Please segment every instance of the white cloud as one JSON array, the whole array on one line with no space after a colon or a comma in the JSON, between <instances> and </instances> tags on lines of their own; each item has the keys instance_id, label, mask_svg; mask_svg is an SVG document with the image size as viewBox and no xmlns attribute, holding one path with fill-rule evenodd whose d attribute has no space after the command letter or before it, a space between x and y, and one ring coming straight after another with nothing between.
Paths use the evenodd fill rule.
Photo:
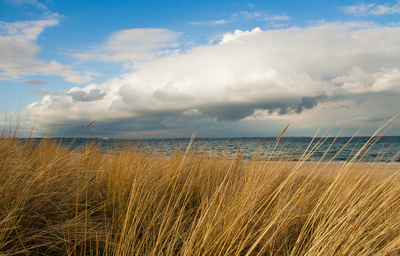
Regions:
<instances>
[{"instance_id":1,"label":"white cloud","mask_svg":"<svg viewBox=\"0 0 400 256\"><path fill-rule=\"evenodd\" d=\"M371 15L379 15L396 14L400 13L400 2L394 5L386 4L381 4L369 3L371 4L362 3L355 5L343 7L341 7L346 13L358 16Z\"/></svg>"},{"instance_id":2,"label":"white cloud","mask_svg":"<svg viewBox=\"0 0 400 256\"><path fill-rule=\"evenodd\" d=\"M372 23L323 23L318 25L304 28L295 27L262 31L257 28L252 31L236 31L225 36L223 44L195 47L186 53L174 54L142 63L137 66L137 71L125 74L101 84L92 84L83 88L76 87L65 93L54 96L45 96L42 101L30 104L27 108L32 118L55 123L85 120L100 120L135 119L135 126L148 117L183 115L194 119L207 117L218 121L231 121L252 118L256 120L263 120L274 116L292 118L298 117L299 126L303 116L307 123L314 117L324 117L323 120L335 125L341 113L346 116L356 116L367 120L372 115L382 113L389 114L400 109L400 102L395 100L400 94L400 28L380 26ZM346 111L338 109L338 105L347 107ZM331 113L332 117L327 117L325 113Z\"/></svg>"},{"instance_id":3,"label":"white cloud","mask_svg":"<svg viewBox=\"0 0 400 256\"><path fill-rule=\"evenodd\" d=\"M81 75L78 71L72 71L70 67L59 63L55 61L51 61L47 63L39 59L37 55L41 50L36 41L45 28L57 25L59 22L60 17L57 13L49 15L46 19L41 20L29 21L5 22L0 22L0 55L2 59L0 63L0 80L18 80L27 75L52 75L64 77L65 80L78 83L82 83L90 81L90 77Z\"/></svg>"},{"instance_id":4,"label":"white cloud","mask_svg":"<svg viewBox=\"0 0 400 256\"><path fill-rule=\"evenodd\" d=\"M256 19L263 15L263 13L258 11L251 12L247 11L242 11L238 13L240 14L240 15L246 18L252 19Z\"/></svg>"},{"instance_id":5,"label":"white cloud","mask_svg":"<svg viewBox=\"0 0 400 256\"><path fill-rule=\"evenodd\" d=\"M271 15L273 16L265 15L264 18L265 20L276 21L283 21L290 20L290 17L288 15L284 14L280 15Z\"/></svg>"},{"instance_id":6,"label":"white cloud","mask_svg":"<svg viewBox=\"0 0 400 256\"><path fill-rule=\"evenodd\" d=\"M41 3L36 0L8 0L6 1L12 4L20 6L23 5L31 5L37 8L38 9L45 11L49 11L47 7L47 6L42 3Z\"/></svg>"},{"instance_id":7,"label":"white cloud","mask_svg":"<svg viewBox=\"0 0 400 256\"><path fill-rule=\"evenodd\" d=\"M224 34L222 39L220 43L221 44L227 43L228 42L237 40L241 37L250 35L251 34L255 34L261 32L261 29L258 27L257 27L250 31L246 30L248 31L235 30L234 33L228 33Z\"/></svg>"},{"instance_id":8,"label":"white cloud","mask_svg":"<svg viewBox=\"0 0 400 256\"><path fill-rule=\"evenodd\" d=\"M226 24L232 21L224 19L221 19L219 20L204 21L200 22L190 22L190 24L195 25L221 25Z\"/></svg>"},{"instance_id":9,"label":"white cloud","mask_svg":"<svg viewBox=\"0 0 400 256\"><path fill-rule=\"evenodd\" d=\"M285 14L277 15L270 15L266 13L258 11L251 12L247 11L242 11L238 13L242 16L249 19L256 19L270 21L285 21L290 19L290 17L289 16Z\"/></svg>"},{"instance_id":10,"label":"white cloud","mask_svg":"<svg viewBox=\"0 0 400 256\"><path fill-rule=\"evenodd\" d=\"M267 21L271 22L286 21L290 19L290 17L284 13L285 14L275 15L270 15L264 12L260 11L239 11L241 12L231 14L229 18L228 19L210 20L206 21L202 21L190 22L190 24L195 25L210 25L214 26L217 25L221 25L234 22L240 20L246 19L248 20Z\"/></svg>"},{"instance_id":11,"label":"white cloud","mask_svg":"<svg viewBox=\"0 0 400 256\"><path fill-rule=\"evenodd\" d=\"M92 50L72 54L79 59L90 61L111 61L115 62L122 61L142 61L151 59L172 53L179 45L176 40L180 33L173 32L165 29L154 28L146 29L136 28L138 29L129 29L117 31L113 34L104 42L97 46L94 46Z\"/></svg>"},{"instance_id":12,"label":"white cloud","mask_svg":"<svg viewBox=\"0 0 400 256\"><path fill-rule=\"evenodd\" d=\"M379 71L369 73L357 67L353 67L348 73L330 80L334 83L340 85L342 89L352 94L357 93L365 93L388 92L400 92L400 67L387 69L388 68L383 68Z\"/></svg>"}]
</instances>

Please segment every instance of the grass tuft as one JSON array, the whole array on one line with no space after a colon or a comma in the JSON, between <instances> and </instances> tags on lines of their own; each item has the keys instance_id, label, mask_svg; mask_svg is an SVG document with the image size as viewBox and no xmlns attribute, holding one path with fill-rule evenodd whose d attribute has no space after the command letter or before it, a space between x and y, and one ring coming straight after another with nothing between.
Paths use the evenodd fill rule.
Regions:
<instances>
[{"instance_id":1,"label":"grass tuft","mask_svg":"<svg viewBox=\"0 0 400 256\"><path fill-rule=\"evenodd\" d=\"M186 151L177 151L168 157L162 157L156 153L147 154L141 146L130 146L106 153L96 144L87 145L77 150L73 150L49 139L44 139L38 146L3 133L0 140L0 254L15 255L356 255L396 255L400 254L400 169L397 163L362 163L352 159L345 163L323 162L308 162L309 155L325 141L319 141L314 148L308 149L299 161L281 160L245 160L238 155L231 159L220 156L210 156L192 146L193 137ZM362 155L374 141L373 137L357 154Z\"/></svg>"}]
</instances>

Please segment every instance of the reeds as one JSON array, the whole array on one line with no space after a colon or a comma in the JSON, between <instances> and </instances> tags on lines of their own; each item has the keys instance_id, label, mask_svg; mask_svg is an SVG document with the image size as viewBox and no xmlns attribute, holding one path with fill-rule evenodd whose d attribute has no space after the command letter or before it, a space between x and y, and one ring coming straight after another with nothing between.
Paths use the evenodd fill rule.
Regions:
<instances>
[{"instance_id":1,"label":"reeds","mask_svg":"<svg viewBox=\"0 0 400 256\"><path fill-rule=\"evenodd\" d=\"M140 147L128 146L110 154L102 152L100 147L93 144L74 151L51 140L44 140L37 146L3 134L0 144L0 254L15 255L373 255L400 255L400 194L399 165L392 163L314 163L306 162L307 154L299 161L245 161L239 156L231 159L203 154L197 151L176 152L168 157L161 157L155 153L149 154Z\"/></svg>"}]
</instances>

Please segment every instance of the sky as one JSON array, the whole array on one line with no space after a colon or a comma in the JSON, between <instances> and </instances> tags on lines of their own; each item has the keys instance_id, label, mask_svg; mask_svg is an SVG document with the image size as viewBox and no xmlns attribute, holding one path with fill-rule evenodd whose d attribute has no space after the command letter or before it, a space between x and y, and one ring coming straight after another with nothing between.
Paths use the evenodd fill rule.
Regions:
<instances>
[{"instance_id":1,"label":"sky","mask_svg":"<svg viewBox=\"0 0 400 256\"><path fill-rule=\"evenodd\" d=\"M262 137L277 136L286 125L290 124L285 136L339 135L352 136L362 127L358 135L371 135L382 124L400 112L400 1L394 1L268 1L264 0L246 1L229 0L215 1L174 0L152 1L0 0L0 128L4 131L18 124L18 136L27 136L33 131L34 136L43 136L53 132L58 136L75 137L87 123L96 120L81 136L140 138L177 138L190 137L194 131L197 137ZM400 124L390 129L385 135L400 135Z\"/></svg>"}]
</instances>

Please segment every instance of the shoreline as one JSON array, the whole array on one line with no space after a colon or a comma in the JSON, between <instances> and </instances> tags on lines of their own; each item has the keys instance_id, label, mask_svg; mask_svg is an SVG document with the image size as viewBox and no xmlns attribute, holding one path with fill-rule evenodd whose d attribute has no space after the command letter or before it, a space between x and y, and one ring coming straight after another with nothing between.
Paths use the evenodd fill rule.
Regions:
<instances>
[{"instance_id":1,"label":"shoreline","mask_svg":"<svg viewBox=\"0 0 400 256\"><path fill-rule=\"evenodd\" d=\"M305 171L309 172L310 170L312 171L316 169L328 175L341 171L343 168L347 168L348 171L355 171L357 172L360 171L370 175L372 171L373 174L380 175L388 176L395 175L400 175L400 163L396 162L387 163L373 162L361 162L357 163L341 162L316 162L308 161L300 164L299 170L300 172ZM293 162L289 168L295 167L297 163ZM277 164L282 164L282 162L277 161Z\"/></svg>"}]
</instances>

